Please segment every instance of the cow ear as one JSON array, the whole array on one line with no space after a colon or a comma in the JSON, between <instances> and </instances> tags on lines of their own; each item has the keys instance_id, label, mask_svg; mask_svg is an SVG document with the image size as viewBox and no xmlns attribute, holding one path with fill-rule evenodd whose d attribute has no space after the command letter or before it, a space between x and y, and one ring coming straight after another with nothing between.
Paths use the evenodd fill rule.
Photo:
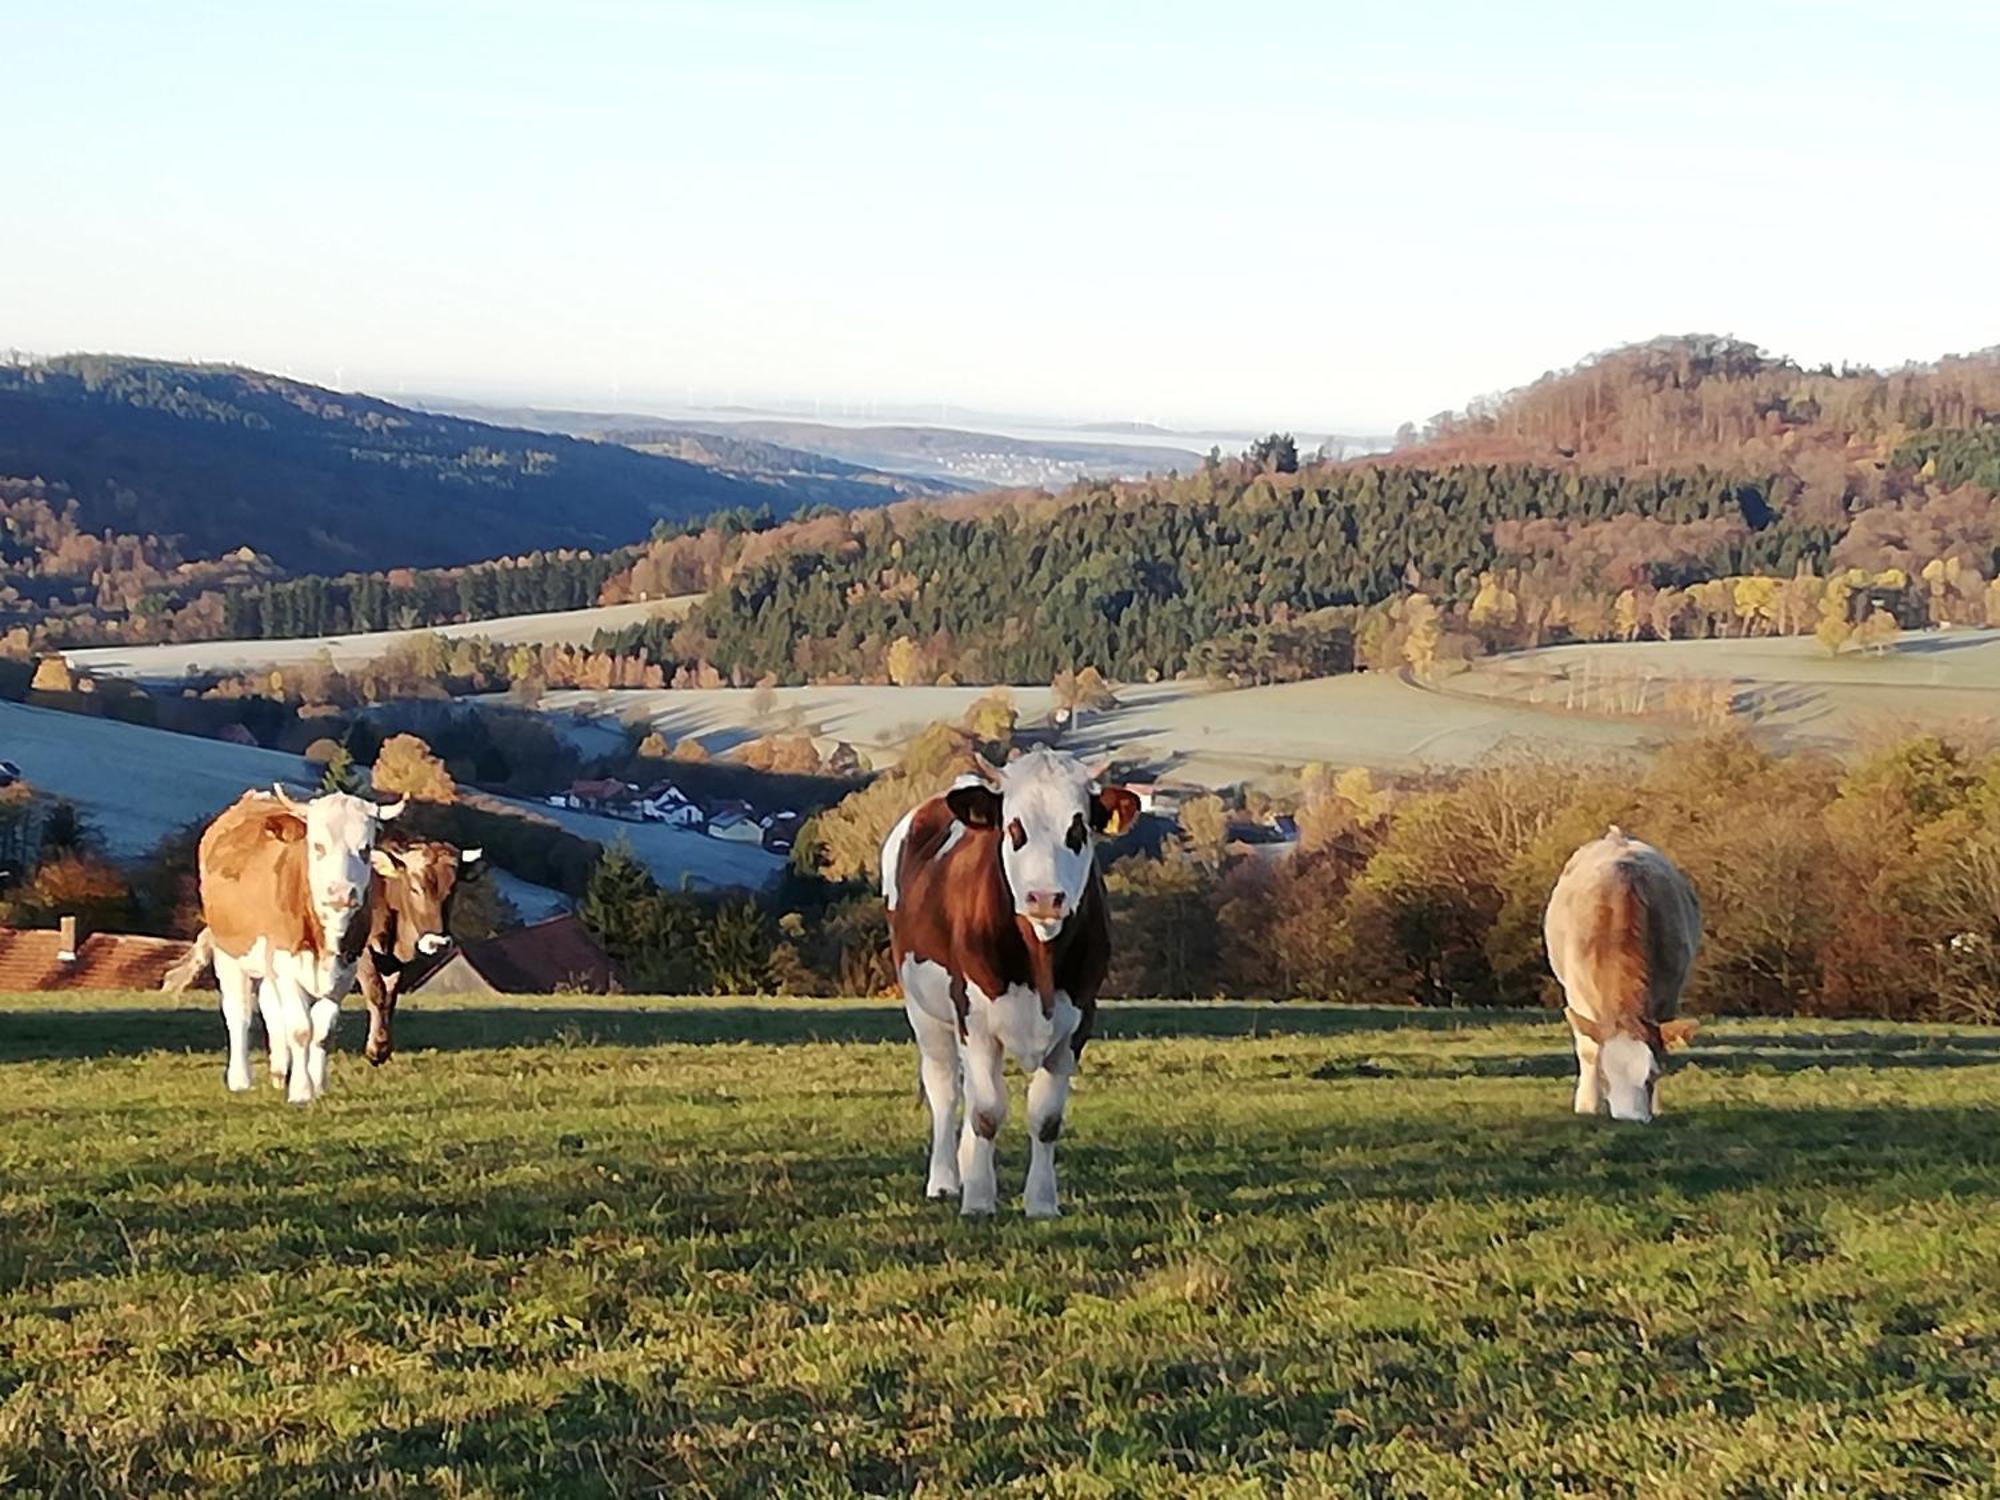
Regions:
<instances>
[{"instance_id":1,"label":"cow ear","mask_svg":"<svg viewBox=\"0 0 2000 1500\"><path fill-rule=\"evenodd\" d=\"M398 872L398 864L393 853L377 846L370 852L370 864L375 872L387 878L394 877Z\"/></svg>"},{"instance_id":2,"label":"cow ear","mask_svg":"<svg viewBox=\"0 0 2000 1500\"><path fill-rule=\"evenodd\" d=\"M1661 1023L1659 1029L1662 1043L1669 1051L1686 1047L1700 1027L1699 1021L1692 1019L1676 1019Z\"/></svg>"},{"instance_id":3,"label":"cow ear","mask_svg":"<svg viewBox=\"0 0 2000 1500\"><path fill-rule=\"evenodd\" d=\"M1115 837L1130 829L1137 821L1140 810L1139 797L1124 787L1113 786L1102 788L1094 794L1091 811L1091 820L1094 830L1107 837Z\"/></svg>"},{"instance_id":4,"label":"cow ear","mask_svg":"<svg viewBox=\"0 0 2000 1500\"><path fill-rule=\"evenodd\" d=\"M1002 803L999 793L982 783L954 786L945 795L948 806L956 819L970 828L993 828L999 825Z\"/></svg>"},{"instance_id":5,"label":"cow ear","mask_svg":"<svg viewBox=\"0 0 2000 1500\"><path fill-rule=\"evenodd\" d=\"M290 813L280 813L267 818L265 824L265 836L281 843L297 843L305 838L306 826L302 818Z\"/></svg>"}]
</instances>

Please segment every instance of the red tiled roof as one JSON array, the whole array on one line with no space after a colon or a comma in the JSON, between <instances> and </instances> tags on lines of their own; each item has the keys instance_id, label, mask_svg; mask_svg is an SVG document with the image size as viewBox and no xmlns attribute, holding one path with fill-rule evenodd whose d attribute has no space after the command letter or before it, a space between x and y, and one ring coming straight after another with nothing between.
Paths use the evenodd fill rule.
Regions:
<instances>
[{"instance_id":1,"label":"red tiled roof","mask_svg":"<svg viewBox=\"0 0 2000 1500\"><path fill-rule=\"evenodd\" d=\"M95 933L83 938L74 962L59 961L60 933L54 929L0 929L0 993L69 990L157 990L167 970L187 954L190 945L185 941L127 934Z\"/></svg>"},{"instance_id":2,"label":"red tiled roof","mask_svg":"<svg viewBox=\"0 0 2000 1500\"><path fill-rule=\"evenodd\" d=\"M609 992L613 976L610 959L575 914L565 914L487 939L464 944L458 954L494 991L505 994L547 994L562 989L579 989L594 993Z\"/></svg>"}]
</instances>

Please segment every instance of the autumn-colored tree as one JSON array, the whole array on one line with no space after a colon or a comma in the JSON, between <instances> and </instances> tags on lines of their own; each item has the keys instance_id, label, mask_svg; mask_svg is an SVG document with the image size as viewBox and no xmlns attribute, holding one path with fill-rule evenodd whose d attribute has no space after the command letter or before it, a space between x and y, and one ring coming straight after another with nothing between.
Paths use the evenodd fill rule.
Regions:
<instances>
[{"instance_id":1,"label":"autumn-colored tree","mask_svg":"<svg viewBox=\"0 0 2000 1500\"><path fill-rule=\"evenodd\" d=\"M68 693L75 690L76 683L63 657L53 655L45 657L38 663L30 685L33 692Z\"/></svg>"},{"instance_id":2,"label":"autumn-colored tree","mask_svg":"<svg viewBox=\"0 0 2000 1500\"><path fill-rule=\"evenodd\" d=\"M1086 665L1074 676L1073 699L1075 706L1095 712L1104 711L1117 706L1116 691L1095 665Z\"/></svg>"},{"instance_id":3,"label":"autumn-colored tree","mask_svg":"<svg viewBox=\"0 0 2000 1500\"><path fill-rule=\"evenodd\" d=\"M1183 843L1191 857L1208 864L1220 863L1227 837L1228 813L1221 799L1212 793L1188 800L1180 810L1180 830Z\"/></svg>"},{"instance_id":4,"label":"autumn-colored tree","mask_svg":"<svg viewBox=\"0 0 2000 1500\"><path fill-rule=\"evenodd\" d=\"M1404 601L1403 614L1405 625L1402 650L1405 661L1417 677L1428 679L1436 669L1444 629L1437 607L1425 594L1412 594Z\"/></svg>"},{"instance_id":5,"label":"autumn-colored tree","mask_svg":"<svg viewBox=\"0 0 2000 1500\"><path fill-rule=\"evenodd\" d=\"M1004 688L996 688L977 699L967 710L963 722L968 733L986 744L1004 746L1011 742L1018 716L1012 694Z\"/></svg>"},{"instance_id":6,"label":"autumn-colored tree","mask_svg":"<svg viewBox=\"0 0 2000 1500\"><path fill-rule=\"evenodd\" d=\"M86 931L115 930L125 925L130 909L130 889L126 874L101 856L73 850L44 860L12 902L11 920L22 926L53 926L62 917L75 916Z\"/></svg>"},{"instance_id":7,"label":"autumn-colored tree","mask_svg":"<svg viewBox=\"0 0 2000 1500\"><path fill-rule=\"evenodd\" d=\"M1614 628L1620 640L1629 642L1637 639L1641 626L1642 615L1637 593L1630 587L1619 593L1615 601L1613 612Z\"/></svg>"},{"instance_id":8,"label":"autumn-colored tree","mask_svg":"<svg viewBox=\"0 0 2000 1500\"><path fill-rule=\"evenodd\" d=\"M922 650L914 640L906 636L899 636L889 645L885 660L886 670L891 682L898 686L906 687L918 685L926 681Z\"/></svg>"},{"instance_id":9,"label":"autumn-colored tree","mask_svg":"<svg viewBox=\"0 0 2000 1500\"><path fill-rule=\"evenodd\" d=\"M375 789L384 795L412 797L424 801L448 803L456 799L456 786L444 764L421 737L406 733L393 736L383 742L375 761L373 777Z\"/></svg>"},{"instance_id":10,"label":"autumn-colored tree","mask_svg":"<svg viewBox=\"0 0 2000 1500\"><path fill-rule=\"evenodd\" d=\"M1878 607L1854 628L1852 639L1862 650L1882 653L1901 636L1901 629L1894 617Z\"/></svg>"}]
</instances>

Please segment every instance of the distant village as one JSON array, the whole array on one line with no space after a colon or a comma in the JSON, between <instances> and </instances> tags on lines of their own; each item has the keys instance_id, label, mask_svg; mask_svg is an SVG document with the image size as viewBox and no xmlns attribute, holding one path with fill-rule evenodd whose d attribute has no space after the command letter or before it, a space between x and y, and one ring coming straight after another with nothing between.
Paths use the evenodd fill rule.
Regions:
<instances>
[{"instance_id":1,"label":"distant village","mask_svg":"<svg viewBox=\"0 0 2000 1500\"><path fill-rule=\"evenodd\" d=\"M749 802L733 798L697 800L667 780L643 788L617 778L575 781L568 790L545 798L551 806L627 821L663 824L731 842L756 845L773 854L789 855L803 819L796 810L781 809L760 817Z\"/></svg>"},{"instance_id":2,"label":"distant village","mask_svg":"<svg viewBox=\"0 0 2000 1500\"><path fill-rule=\"evenodd\" d=\"M565 791L547 796L549 806L625 821L666 825L732 842L757 846L776 855L789 856L805 818L797 810L781 809L760 816L749 802L735 798L699 799L665 779L646 787L615 778L577 780ZM1234 854L1254 853L1267 858L1290 852L1300 835L1291 815L1272 811L1259 817L1238 811L1227 818L1224 833L1225 849ZM1182 805L1208 791L1198 784L1129 779L1125 783L1140 799L1141 810L1162 820L1153 826L1162 835L1178 825Z\"/></svg>"}]
</instances>

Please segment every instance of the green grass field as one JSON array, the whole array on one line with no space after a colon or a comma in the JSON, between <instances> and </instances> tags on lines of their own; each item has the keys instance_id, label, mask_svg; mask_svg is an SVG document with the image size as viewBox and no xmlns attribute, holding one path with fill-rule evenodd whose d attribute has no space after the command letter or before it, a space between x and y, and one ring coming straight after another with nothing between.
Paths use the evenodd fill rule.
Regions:
<instances>
[{"instance_id":1,"label":"green grass field","mask_svg":"<svg viewBox=\"0 0 2000 1500\"><path fill-rule=\"evenodd\" d=\"M327 1101L297 1113L262 1086L240 1099L221 1090L220 1025L206 1007L32 997L0 1001L0 1494L734 1495L1905 1495L2000 1492L2000 1033L1718 1022L1663 1087L1664 1118L1649 1130L1571 1117L1565 1033L1550 1019L1255 1005L1110 1007L1079 1084L1064 1149L1065 1219L970 1222L921 1198L925 1130L901 1014L888 1006L606 1001L409 1007L396 1060L379 1073L343 1052ZM1002 1142L1003 1191L1018 1195L1027 1149L1018 1102Z\"/></svg>"}]
</instances>

